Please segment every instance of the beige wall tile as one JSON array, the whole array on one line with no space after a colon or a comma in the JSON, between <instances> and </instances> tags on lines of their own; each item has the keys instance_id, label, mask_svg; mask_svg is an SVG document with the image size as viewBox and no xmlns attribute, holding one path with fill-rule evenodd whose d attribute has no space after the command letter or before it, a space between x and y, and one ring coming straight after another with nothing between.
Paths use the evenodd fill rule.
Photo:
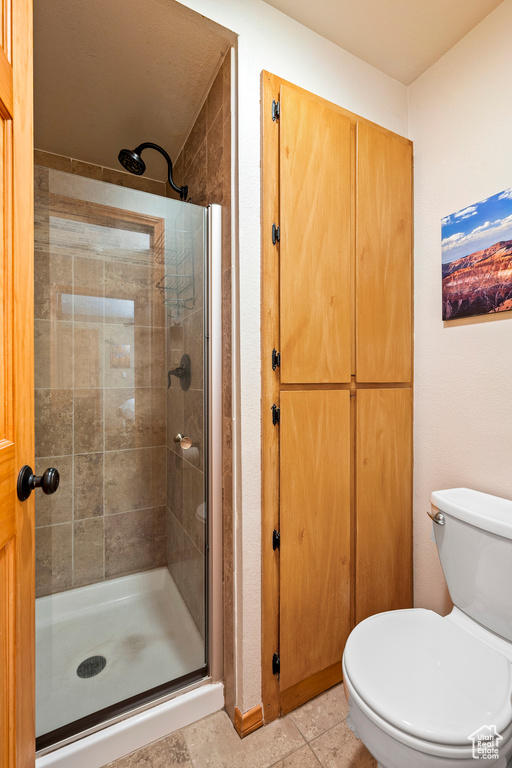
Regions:
<instances>
[{"instance_id":1,"label":"beige wall tile","mask_svg":"<svg viewBox=\"0 0 512 768\"><path fill-rule=\"evenodd\" d=\"M204 553L205 537L204 504L205 498L204 473L189 463L186 457L192 449L184 451L178 447L175 451L167 449L167 504L188 535L200 551Z\"/></svg>"},{"instance_id":2,"label":"beige wall tile","mask_svg":"<svg viewBox=\"0 0 512 768\"><path fill-rule=\"evenodd\" d=\"M66 172L71 172L71 165L72 163L71 158L62 156L36 149L34 149L34 164L43 167Z\"/></svg>"},{"instance_id":3,"label":"beige wall tile","mask_svg":"<svg viewBox=\"0 0 512 768\"><path fill-rule=\"evenodd\" d=\"M164 307L161 294L156 286L157 280L150 267L127 264L123 262L105 262L105 323L131 325L154 326L164 327L165 323ZM119 304L115 300L122 300L133 304L126 303L123 308L127 312L122 316L119 312Z\"/></svg>"},{"instance_id":4,"label":"beige wall tile","mask_svg":"<svg viewBox=\"0 0 512 768\"><path fill-rule=\"evenodd\" d=\"M166 538L165 507L150 509L144 509L107 516L105 520L105 578L111 578L166 565Z\"/></svg>"},{"instance_id":5,"label":"beige wall tile","mask_svg":"<svg viewBox=\"0 0 512 768\"><path fill-rule=\"evenodd\" d=\"M135 380L135 363L137 352L135 341L135 334L136 330L133 326L105 324L104 329L103 354L104 376L104 387L120 387L133 388Z\"/></svg>"},{"instance_id":6,"label":"beige wall tile","mask_svg":"<svg viewBox=\"0 0 512 768\"><path fill-rule=\"evenodd\" d=\"M105 514L114 514L123 511L164 506L166 499L165 469L166 455L166 447L156 447L105 453Z\"/></svg>"},{"instance_id":7,"label":"beige wall tile","mask_svg":"<svg viewBox=\"0 0 512 768\"><path fill-rule=\"evenodd\" d=\"M134 378L136 387L152 387L161 388L166 386L165 349L165 328L138 327L134 328Z\"/></svg>"},{"instance_id":8,"label":"beige wall tile","mask_svg":"<svg viewBox=\"0 0 512 768\"><path fill-rule=\"evenodd\" d=\"M84 520L74 523L74 534L73 541L74 553L73 584L75 588L103 580L104 576L104 525L103 518Z\"/></svg>"},{"instance_id":9,"label":"beige wall tile","mask_svg":"<svg viewBox=\"0 0 512 768\"><path fill-rule=\"evenodd\" d=\"M82 390L74 389L74 454L98 452L103 450L103 391L99 389L86 389Z\"/></svg>"},{"instance_id":10,"label":"beige wall tile","mask_svg":"<svg viewBox=\"0 0 512 768\"><path fill-rule=\"evenodd\" d=\"M191 131L184 146L182 155L183 159L183 172L187 175L190 167L196 156L196 155L206 136L207 128L207 103L205 102ZM189 184L189 195L190 193L190 182L185 179L184 183Z\"/></svg>"},{"instance_id":11,"label":"beige wall tile","mask_svg":"<svg viewBox=\"0 0 512 768\"><path fill-rule=\"evenodd\" d=\"M206 144L206 136L199 146L194 158L186 172L188 187L189 196L193 204L206 206L208 203L206 191L207 183Z\"/></svg>"},{"instance_id":12,"label":"beige wall tile","mask_svg":"<svg viewBox=\"0 0 512 768\"><path fill-rule=\"evenodd\" d=\"M132 390L121 388L105 389L105 450L109 451L165 445L166 439L165 406L166 394L165 389L145 388L139 388Z\"/></svg>"},{"instance_id":13,"label":"beige wall tile","mask_svg":"<svg viewBox=\"0 0 512 768\"><path fill-rule=\"evenodd\" d=\"M35 264L34 291L34 306L35 318L41 319L64 320L71 320L71 301L63 299L63 294L69 297L72 293L72 271L73 267L72 258L68 256L40 251L36 248L34 256Z\"/></svg>"},{"instance_id":14,"label":"beige wall tile","mask_svg":"<svg viewBox=\"0 0 512 768\"><path fill-rule=\"evenodd\" d=\"M97 388L103 385L103 324L74 323L74 340L72 348L73 368L73 379L74 387L80 389Z\"/></svg>"},{"instance_id":15,"label":"beige wall tile","mask_svg":"<svg viewBox=\"0 0 512 768\"><path fill-rule=\"evenodd\" d=\"M213 123L217 118L220 112L222 111L224 102L224 74L222 66L213 82L207 97L207 131L209 131Z\"/></svg>"},{"instance_id":16,"label":"beige wall tile","mask_svg":"<svg viewBox=\"0 0 512 768\"><path fill-rule=\"evenodd\" d=\"M205 627L205 559L173 514L168 511L167 516L167 563L172 576L191 614L202 637L204 637Z\"/></svg>"},{"instance_id":17,"label":"beige wall tile","mask_svg":"<svg viewBox=\"0 0 512 768\"><path fill-rule=\"evenodd\" d=\"M146 177L138 177L123 171L102 167L102 181L147 192L165 197L165 180L156 180Z\"/></svg>"},{"instance_id":18,"label":"beige wall tile","mask_svg":"<svg viewBox=\"0 0 512 768\"><path fill-rule=\"evenodd\" d=\"M35 434L36 456L58 456L69 455L73 453L73 391L69 389L37 389L35 393L35 411L36 415Z\"/></svg>"},{"instance_id":19,"label":"beige wall tile","mask_svg":"<svg viewBox=\"0 0 512 768\"><path fill-rule=\"evenodd\" d=\"M74 459L75 468L74 477L74 520L97 517L103 515L103 453L100 452L78 455Z\"/></svg>"},{"instance_id":20,"label":"beige wall tile","mask_svg":"<svg viewBox=\"0 0 512 768\"><path fill-rule=\"evenodd\" d=\"M71 163L71 173L92 179L101 180L103 168L100 166L78 160L72 158Z\"/></svg>"},{"instance_id":21,"label":"beige wall tile","mask_svg":"<svg viewBox=\"0 0 512 768\"><path fill-rule=\"evenodd\" d=\"M60 525L53 525L36 529L36 597L42 596L56 592L64 591L72 587L72 522Z\"/></svg>"},{"instance_id":22,"label":"beige wall tile","mask_svg":"<svg viewBox=\"0 0 512 768\"><path fill-rule=\"evenodd\" d=\"M184 451L178 447L178 449L184 459L202 472L204 471L204 396L202 390L194 390L190 389L184 393L184 434L192 439L192 448Z\"/></svg>"},{"instance_id":23,"label":"beige wall tile","mask_svg":"<svg viewBox=\"0 0 512 768\"><path fill-rule=\"evenodd\" d=\"M73 318L75 322L96 323L104 323L104 262L100 259L86 258L75 256L73 262L74 275L73 280L74 306Z\"/></svg>"},{"instance_id":24,"label":"beige wall tile","mask_svg":"<svg viewBox=\"0 0 512 768\"><path fill-rule=\"evenodd\" d=\"M222 205L224 201L224 149L223 144L224 128L223 113L221 109L217 115L210 127L207 134L207 176L206 193L209 204L214 203Z\"/></svg>"},{"instance_id":25,"label":"beige wall tile","mask_svg":"<svg viewBox=\"0 0 512 768\"><path fill-rule=\"evenodd\" d=\"M35 388L48 388L67 389L72 387L73 383L72 353L73 347L73 324L66 322L52 322L48 320L40 320L36 319L34 323L34 364Z\"/></svg>"},{"instance_id":26,"label":"beige wall tile","mask_svg":"<svg viewBox=\"0 0 512 768\"><path fill-rule=\"evenodd\" d=\"M197 310L183 320L183 348L185 353L189 355L191 363L191 378L190 389L203 390L203 355L204 339L203 316L202 310Z\"/></svg>"},{"instance_id":27,"label":"beige wall tile","mask_svg":"<svg viewBox=\"0 0 512 768\"><path fill-rule=\"evenodd\" d=\"M47 495L39 491L35 495L35 527L53 525L73 521L73 497L72 493L73 463L73 455L48 458L37 458L34 467L36 475L42 475L47 468L54 467L58 470L60 478L58 491L54 494Z\"/></svg>"}]
</instances>

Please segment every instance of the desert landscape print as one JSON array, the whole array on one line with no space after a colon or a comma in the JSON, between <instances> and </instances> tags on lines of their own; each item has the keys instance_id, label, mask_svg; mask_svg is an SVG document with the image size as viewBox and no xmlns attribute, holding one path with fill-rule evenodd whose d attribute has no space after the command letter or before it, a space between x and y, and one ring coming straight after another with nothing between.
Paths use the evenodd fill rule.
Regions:
<instances>
[{"instance_id":1,"label":"desert landscape print","mask_svg":"<svg viewBox=\"0 0 512 768\"><path fill-rule=\"evenodd\" d=\"M512 189L508 189L448 216L442 220L442 281L443 321L472 316L512 310Z\"/></svg>"}]
</instances>

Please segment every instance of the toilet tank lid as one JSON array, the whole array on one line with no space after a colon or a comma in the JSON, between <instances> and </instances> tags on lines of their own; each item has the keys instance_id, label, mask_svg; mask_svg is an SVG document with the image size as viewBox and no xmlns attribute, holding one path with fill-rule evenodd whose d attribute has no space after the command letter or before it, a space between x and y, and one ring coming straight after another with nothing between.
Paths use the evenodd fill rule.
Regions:
<instances>
[{"instance_id":1,"label":"toilet tank lid","mask_svg":"<svg viewBox=\"0 0 512 768\"><path fill-rule=\"evenodd\" d=\"M453 488L451 489L432 492L431 497L431 502L437 509L466 523L481 529L512 540L512 501L503 498L466 488Z\"/></svg>"}]
</instances>

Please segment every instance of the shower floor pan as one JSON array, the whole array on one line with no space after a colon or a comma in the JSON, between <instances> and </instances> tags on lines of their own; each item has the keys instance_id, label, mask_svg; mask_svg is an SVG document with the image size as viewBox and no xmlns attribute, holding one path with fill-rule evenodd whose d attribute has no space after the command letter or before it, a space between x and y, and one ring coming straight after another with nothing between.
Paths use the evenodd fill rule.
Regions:
<instances>
[{"instance_id":1,"label":"shower floor pan","mask_svg":"<svg viewBox=\"0 0 512 768\"><path fill-rule=\"evenodd\" d=\"M163 568L115 579L36 599L36 735L40 736L81 718L203 667L205 662L204 643L187 607L167 568Z\"/></svg>"}]
</instances>

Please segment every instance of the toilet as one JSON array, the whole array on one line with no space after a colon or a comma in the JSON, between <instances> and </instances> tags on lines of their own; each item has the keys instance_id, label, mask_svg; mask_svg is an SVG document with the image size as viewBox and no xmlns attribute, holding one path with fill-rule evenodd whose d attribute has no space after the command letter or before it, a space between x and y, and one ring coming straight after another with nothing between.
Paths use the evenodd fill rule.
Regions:
<instances>
[{"instance_id":1,"label":"toilet","mask_svg":"<svg viewBox=\"0 0 512 768\"><path fill-rule=\"evenodd\" d=\"M380 768L474 768L479 764L501 768L512 764L512 501L464 488L456 488L432 493L430 513L440 559L454 608L446 618L426 609L397 610L372 616L358 624L349 636L343 656L343 679L349 705L348 724L377 760Z\"/></svg>"}]
</instances>

